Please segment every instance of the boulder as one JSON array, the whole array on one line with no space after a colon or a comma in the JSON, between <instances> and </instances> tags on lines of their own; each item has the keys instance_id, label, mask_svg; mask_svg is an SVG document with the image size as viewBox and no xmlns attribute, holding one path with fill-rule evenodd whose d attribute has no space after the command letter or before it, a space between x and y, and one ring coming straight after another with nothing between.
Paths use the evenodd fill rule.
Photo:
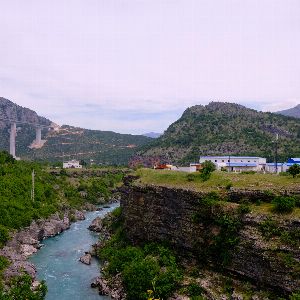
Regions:
<instances>
[{"instance_id":1,"label":"boulder","mask_svg":"<svg viewBox=\"0 0 300 300\"><path fill-rule=\"evenodd\" d=\"M30 256L38 251L38 249L32 245L24 244L23 243L20 247L20 253L25 256L27 257Z\"/></svg>"},{"instance_id":2,"label":"boulder","mask_svg":"<svg viewBox=\"0 0 300 300\"><path fill-rule=\"evenodd\" d=\"M83 212L76 210L74 214L75 219L78 220L85 220L85 216Z\"/></svg>"},{"instance_id":3,"label":"boulder","mask_svg":"<svg viewBox=\"0 0 300 300\"><path fill-rule=\"evenodd\" d=\"M103 227L102 219L100 217L96 217L92 222L90 226L89 225L88 229L95 232L101 232L101 231Z\"/></svg>"},{"instance_id":4,"label":"boulder","mask_svg":"<svg viewBox=\"0 0 300 300\"><path fill-rule=\"evenodd\" d=\"M87 252L82 256L80 257L79 261L87 265L90 265L91 263L91 254Z\"/></svg>"}]
</instances>

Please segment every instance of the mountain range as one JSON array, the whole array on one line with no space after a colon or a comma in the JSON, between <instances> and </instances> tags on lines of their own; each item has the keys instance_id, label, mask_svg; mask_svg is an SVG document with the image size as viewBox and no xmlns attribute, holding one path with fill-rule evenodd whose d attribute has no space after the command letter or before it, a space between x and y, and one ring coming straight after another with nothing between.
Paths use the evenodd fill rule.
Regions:
<instances>
[{"instance_id":1,"label":"mountain range","mask_svg":"<svg viewBox=\"0 0 300 300\"><path fill-rule=\"evenodd\" d=\"M8 120L18 120L16 144L16 155L24 159L31 159L53 161L61 161L74 158L105 165L121 165L126 164L131 160L141 162L146 161L151 164L157 160L180 164L184 164L198 160L200 155L252 155L265 157L270 161L274 160L276 137L278 133L278 159L284 161L289 157L300 157L300 119L294 117L298 115L293 113L293 117L282 115L288 112L296 112L300 105L292 109L277 113L261 112L234 103L212 102L205 106L199 105L188 108L178 120L169 126L167 130L162 135L151 132L144 135L121 134L110 131L91 130L67 125L60 126L45 118L40 116L35 112L27 108L22 107L4 98L0 98L0 149L9 150L9 132L10 126ZM42 132L43 143L39 145L32 144L35 138L35 124L44 125Z\"/></svg>"},{"instance_id":2,"label":"mountain range","mask_svg":"<svg viewBox=\"0 0 300 300\"><path fill-rule=\"evenodd\" d=\"M278 113L276 114L281 114L286 116L297 117L295 118L300 118L300 104L299 104L293 108L288 109L276 112Z\"/></svg>"}]
</instances>

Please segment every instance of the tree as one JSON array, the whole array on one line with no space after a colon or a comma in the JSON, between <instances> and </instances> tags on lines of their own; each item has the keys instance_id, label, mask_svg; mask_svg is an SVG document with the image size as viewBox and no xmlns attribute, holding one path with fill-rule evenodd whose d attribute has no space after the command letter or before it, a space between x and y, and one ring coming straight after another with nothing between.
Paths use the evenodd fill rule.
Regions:
<instances>
[{"instance_id":1,"label":"tree","mask_svg":"<svg viewBox=\"0 0 300 300\"><path fill-rule=\"evenodd\" d=\"M216 170L216 167L214 163L210 161L204 161L206 162L202 163L202 169L200 170L202 179L204 181L208 180L210 177L212 172Z\"/></svg>"},{"instance_id":2,"label":"tree","mask_svg":"<svg viewBox=\"0 0 300 300\"><path fill-rule=\"evenodd\" d=\"M300 174L300 165L296 164L293 164L288 170L287 172L290 173L293 177L294 179L296 175Z\"/></svg>"}]
</instances>

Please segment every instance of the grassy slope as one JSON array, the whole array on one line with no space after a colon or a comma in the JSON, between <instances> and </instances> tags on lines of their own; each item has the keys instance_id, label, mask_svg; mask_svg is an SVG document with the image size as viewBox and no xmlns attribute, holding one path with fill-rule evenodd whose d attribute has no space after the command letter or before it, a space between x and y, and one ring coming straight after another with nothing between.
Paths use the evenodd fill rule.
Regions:
<instances>
[{"instance_id":1,"label":"grassy slope","mask_svg":"<svg viewBox=\"0 0 300 300\"><path fill-rule=\"evenodd\" d=\"M293 178L290 176L279 176L272 174L249 174L229 173L218 171L213 172L210 180L204 182L196 176L194 181L189 181L190 173L163 170L143 169L136 170L137 175L141 177L138 182L144 184L151 184L170 187L189 189L199 191L210 191L225 188L231 183L233 188L241 188L257 190L272 190L277 191L277 190L290 188L291 189L296 188L300 186L300 177Z\"/></svg>"}]
</instances>

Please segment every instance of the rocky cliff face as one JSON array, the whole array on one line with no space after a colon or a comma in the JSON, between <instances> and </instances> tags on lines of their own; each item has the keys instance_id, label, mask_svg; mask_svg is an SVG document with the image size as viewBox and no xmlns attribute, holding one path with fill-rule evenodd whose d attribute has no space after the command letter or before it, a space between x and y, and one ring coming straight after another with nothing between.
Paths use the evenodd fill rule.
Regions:
<instances>
[{"instance_id":1,"label":"rocky cliff face","mask_svg":"<svg viewBox=\"0 0 300 300\"><path fill-rule=\"evenodd\" d=\"M1 121L1 119L17 120L20 122L28 122L34 124L50 125L52 122L49 120L43 117L37 115L37 113L27 108L18 105L9 100L2 97L0 97L0 129L1 128L5 127L5 123Z\"/></svg>"},{"instance_id":2,"label":"rocky cliff face","mask_svg":"<svg viewBox=\"0 0 300 300\"><path fill-rule=\"evenodd\" d=\"M157 242L167 242L185 257L191 256L197 258L203 263L217 268L254 282L259 285L269 287L282 293L287 294L298 289L300 285L300 251L298 243L300 231L300 219L296 217L286 217L253 212L244 214L239 213L239 203L229 201L233 199L238 202L246 198L254 201L264 196L267 202L270 195L260 192L251 192L232 191L227 195L223 195L229 202L219 201L212 205L212 195L190 191L151 186L130 186L123 190L123 197L121 201L121 205L125 221L125 228L128 238L135 244L152 241Z\"/></svg>"}]
</instances>

